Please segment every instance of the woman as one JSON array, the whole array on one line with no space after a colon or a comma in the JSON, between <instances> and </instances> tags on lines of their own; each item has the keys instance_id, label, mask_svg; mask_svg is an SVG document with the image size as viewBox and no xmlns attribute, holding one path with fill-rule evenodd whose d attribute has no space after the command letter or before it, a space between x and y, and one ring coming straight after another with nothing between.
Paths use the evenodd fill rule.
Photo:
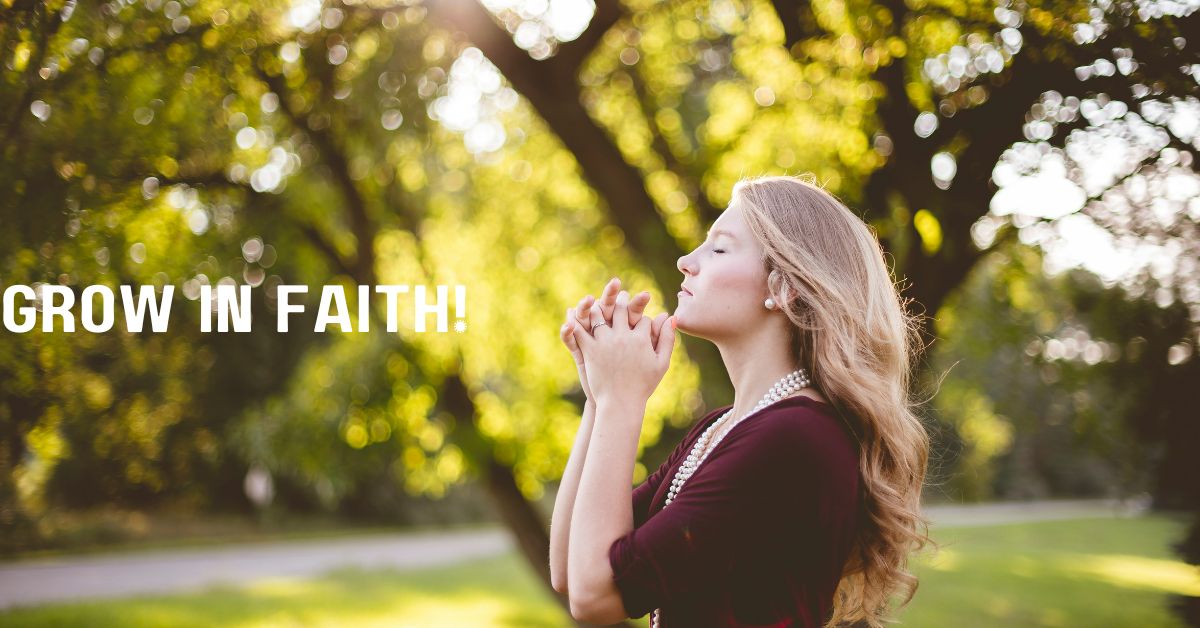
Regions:
<instances>
[{"instance_id":1,"label":"woman","mask_svg":"<svg viewBox=\"0 0 1200 628\"><path fill-rule=\"evenodd\" d=\"M906 570L907 556L930 541L918 507L927 464L928 436L912 410L907 391L918 328L892 284L879 244L867 226L831 194L803 179L766 176L737 183L729 206L714 223L704 244L677 261L684 277L675 314L644 318L648 292L630 298L614 278L595 302L590 296L568 311L561 337L575 357L586 399L583 419L556 498L551 531L551 569L554 588L568 596L574 618L603 625L652 612L651 624L663 627L742 626L831 626L860 621L875 628L888 619L891 594L906 591L905 605L916 591L917 579ZM705 415L690 431L666 462L631 493L632 473L646 401L665 374L678 330L716 344L735 390L734 403Z\"/></svg>"}]
</instances>

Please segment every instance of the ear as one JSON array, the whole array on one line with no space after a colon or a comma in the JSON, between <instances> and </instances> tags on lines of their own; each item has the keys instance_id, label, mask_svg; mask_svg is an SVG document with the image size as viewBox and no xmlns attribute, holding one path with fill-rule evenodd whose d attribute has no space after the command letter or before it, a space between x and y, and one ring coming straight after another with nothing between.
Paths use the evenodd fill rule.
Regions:
<instances>
[{"instance_id":1,"label":"ear","mask_svg":"<svg viewBox=\"0 0 1200 628\"><path fill-rule=\"evenodd\" d=\"M781 311L790 302L790 292L787 279L782 272L772 266L767 278L767 296L773 299Z\"/></svg>"}]
</instances>

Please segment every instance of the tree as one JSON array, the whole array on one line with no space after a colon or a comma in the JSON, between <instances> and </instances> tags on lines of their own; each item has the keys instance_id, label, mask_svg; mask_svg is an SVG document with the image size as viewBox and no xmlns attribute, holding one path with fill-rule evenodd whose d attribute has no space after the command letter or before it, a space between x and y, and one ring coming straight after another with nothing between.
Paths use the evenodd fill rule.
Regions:
<instances>
[{"instance_id":1,"label":"tree","mask_svg":"<svg viewBox=\"0 0 1200 628\"><path fill-rule=\"evenodd\" d=\"M485 338L457 347L438 338L390 337L377 346L338 336L307 340L282 358L289 365L241 398L218 403L215 385L204 399L231 421L221 437L313 491L349 491L284 442L291 427L339 437L325 461L360 456L366 478L394 459L407 488L432 492L467 469L481 473L528 560L546 577L544 520L530 502L560 467L572 418L571 375L553 355L554 309L599 284L614 270L669 294L679 277L672 261L698 241L739 176L781 170L813 171L875 227L918 309L933 314L987 253L1044 222L992 212L997 170L1032 143L1072 155L1070 138L1112 127L1118 98L1161 108L1195 94L1196 86L1179 68L1196 61L1178 37L1194 28L1195 15L1136 15L1126 2L1094 15L1085 4L1001 6L926 3L600 2L591 18L573 30L510 7L494 14L481 3L446 1L381 8L362 3L234 3L226 7L186 7L174 2L80 8L17 0L3 19L4 183L18 194L4 202L5 281L91 283L110 271L96 256L102 248L121 265L113 280L193 285L226 277L261 286L267 312L278 282L413 283L483 277L471 301L508 307L471 312L471 328ZM701 388L705 396L654 400L644 436L657 438L667 417L683 417L729 392L711 347L691 341L684 346L701 371L672 369L672 389ZM28 456L29 434L55 434L55 403L21 406L48 393L27 388L5 394L3 475L7 484ZM1119 181L1126 191L1152 171L1162 178L1190 171L1194 138L1157 115L1128 116L1124 122L1160 127L1136 171ZM304 400L323 365L291 358L307 350L350 368L356 354L380 356L373 372L355 372L356 384L329 391L331 406L306 415ZM220 364L254 363L242 343L181 334L170 341L213 352ZM456 126L453 97L465 89L490 116ZM270 271L243 251L254 240L279 252L279 267ZM1105 225L1102 208L1115 199L1089 186L1087 211ZM12 365L43 350L31 336L14 345ZM1194 216L1171 232L1183 246L1194 246ZM1184 303L1197 302L1183 271L1175 289ZM1140 217L1156 210L1134 194L1130 203ZM552 286L532 279L535 272L554 274ZM131 415L123 410L108 418L117 427ZM144 261L126 260L139 242Z\"/></svg>"}]
</instances>

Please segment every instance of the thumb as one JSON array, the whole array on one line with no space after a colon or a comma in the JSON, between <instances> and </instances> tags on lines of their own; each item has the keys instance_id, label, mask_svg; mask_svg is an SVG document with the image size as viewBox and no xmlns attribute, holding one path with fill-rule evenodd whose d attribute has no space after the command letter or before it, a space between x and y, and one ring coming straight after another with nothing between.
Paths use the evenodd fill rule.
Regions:
<instances>
[{"instance_id":1,"label":"thumb","mask_svg":"<svg viewBox=\"0 0 1200 628\"><path fill-rule=\"evenodd\" d=\"M595 340L581 325L576 322L572 327L571 332L573 336L575 343L581 352L586 356L590 352Z\"/></svg>"},{"instance_id":2,"label":"thumb","mask_svg":"<svg viewBox=\"0 0 1200 628\"><path fill-rule=\"evenodd\" d=\"M669 326L668 320L669 316L666 312L661 313L652 320L651 329L651 337L652 347L657 345L662 329Z\"/></svg>"},{"instance_id":3,"label":"thumb","mask_svg":"<svg viewBox=\"0 0 1200 628\"><path fill-rule=\"evenodd\" d=\"M674 316L670 316L665 322L660 331L657 344L655 348L655 352L660 361L664 365L669 362L675 341L676 329L675 331L676 320Z\"/></svg>"},{"instance_id":4,"label":"thumb","mask_svg":"<svg viewBox=\"0 0 1200 628\"><path fill-rule=\"evenodd\" d=\"M568 350L574 353L579 351L579 347L574 335L574 328L580 327L572 315L573 311L572 308L568 308L566 321L561 328L561 333L562 339Z\"/></svg>"}]
</instances>

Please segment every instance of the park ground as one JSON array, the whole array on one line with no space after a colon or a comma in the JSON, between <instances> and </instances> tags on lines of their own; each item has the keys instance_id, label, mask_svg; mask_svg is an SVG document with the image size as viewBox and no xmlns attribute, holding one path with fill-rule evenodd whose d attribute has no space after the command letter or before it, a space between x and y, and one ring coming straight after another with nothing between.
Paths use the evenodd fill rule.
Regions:
<instances>
[{"instance_id":1,"label":"park ground","mask_svg":"<svg viewBox=\"0 0 1200 628\"><path fill-rule=\"evenodd\" d=\"M442 534L370 534L344 538L28 559L0 563L0 591L14 591L16 583L35 593L22 600L10 592L0 615L0 626L444 626L570 626L570 620L526 567L501 529L483 527ZM1183 626L1167 609L1169 594L1200 595L1200 571L1177 560L1169 547L1183 532L1186 518L1165 513L1139 514L1084 502L1056 502L1033 508L1023 505L999 505L975 509L957 507L936 512L933 535L938 545L913 557L921 588L898 616L904 626ZM161 586L147 590L133 574L153 575ZM218 581L205 573L225 573Z\"/></svg>"}]
</instances>

